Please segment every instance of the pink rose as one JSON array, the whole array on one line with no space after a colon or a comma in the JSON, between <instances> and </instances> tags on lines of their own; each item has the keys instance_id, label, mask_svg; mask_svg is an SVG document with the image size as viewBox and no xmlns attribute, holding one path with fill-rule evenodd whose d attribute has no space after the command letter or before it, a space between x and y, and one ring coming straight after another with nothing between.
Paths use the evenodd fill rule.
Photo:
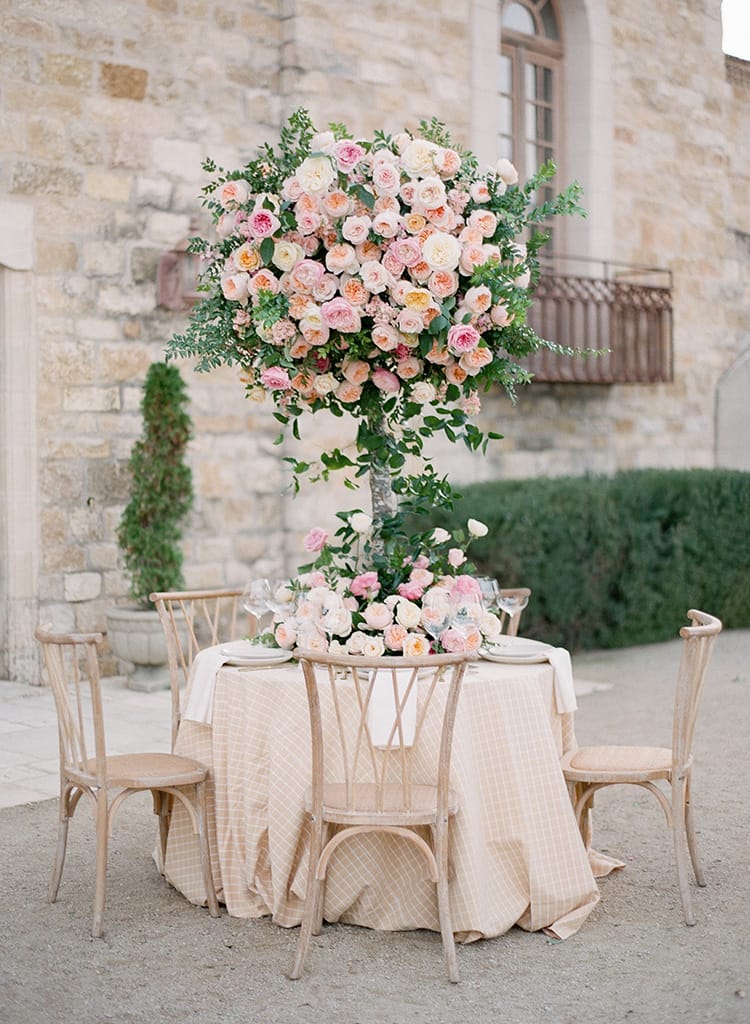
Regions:
<instances>
[{"instance_id":1,"label":"pink rose","mask_svg":"<svg viewBox=\"0 0 750 1024\"><path fill-rule=\"evenodd\" d=\"M356 143L350 140L340 140L333 146L333 156L339 169L344 172L347 172L354 168L362 159L365 155L365 151L363 147Z\"/></svg>"},{"instance_id":2,"label":"pink rose","mask_svg":"<svg viewBox=\"0 0 750 1024\"><path fill-rule=\"evenodd\" d=\"M360 244L366 240L372 223L371 219L367 216L350 216L345 219L342 226L342 234L344 239L354 245Z\"/></svg>"},{"instance_id":3,"label":"pink rose","mask_svg":"<svg viewBox=\"0 0 750 1024\"><path fill-rule=\"evenodd\" d=\"M306 535L303 542L306 552L320 552L325 546L329 536L328 531L322 528L316 527L310 530Z\"/></svg>"},{"instance_id":4,"label":"pink rose","mask_svg":"<svg viewBox=\"0 0 750 1024\"><path fill-rule=\"evenodd\" d=\"M417 601L421 599L423 595L424 589L420 584L413 580L398 584L397 590L399 595L411 601Z\"/></svg>"},{"instance_id":5,"label":"pink rose","mask_svg":"<svg viewBox=\"0 0 750 1024\"><path fill-rule=\"evenodd\" d=\"M379 261L373 260L368 260L362 263L359 273L363 283L367 290L375 294L379 294L387 289L393 279L390 273Z\"/></svg>"},{"instance_id":6,"label":"pink rose","mask_svg":"<svg viewBox=\"0 0 750 1024\"><path fill-rule=\"evenodd\" d=\"M472 324L455 324L448 330L447 342L449 350L455 354L460 355L473 349L477 346L480 340L480 334Z\"/></svg>"},{"instance_id":7,"label":"pink rose","mask_svg":"<svg viewBox=\"0 0 750 1024\"><path fill-rule=\"evenodd\" d=\"M372 181L376 194L380 196L395 196L398 194L400 185L400 174L398 169L393 163L383 160L374 164L372 171Z\"/></svg>"},{"instance_id":8,"label":"pink rose","mask_svg":"<svg viewBox=\"0 0 750 1024\"><path fill-rule=\"evenodd\" d=\"M265 368L260 375L260 380L263 385L272 390L289 390L292 386L287 370L278 366Z\"/></svg>"},{"instance_id":9,"label":"pink rose","mask_svg":"<svg viewBox=\"0 0 750 1024\"><path fill-rule=\"evenodd\" d=\"M471 575L458 575L454 580L451 586L451 594L464 597L473 596L481 597L481 590L477 581Z\"/></svg>"},{"instance_id":10,"label":"pink rose","mask_svg":"<svg viewBox=\"0 0 750 1024\"><path fill-rule=\"evenodd\" d=\"M280 222L273 212L264 208L258 208L249 215L247 223L249 232L254 238L263 238L272 236L280 227Z\"/></svg>"},{"instance_id":11,"label":"pink rose","mask_svg":"<svg viewBox=\"0 0 750 1024\"><path fill-rule=\"evenodd\" d=\"M226 182L219 188L217 199L225 209L233 210L247 202L250 193L248 183L241 179Z\"/></svg>"},{"instance_id":12,"label":"pink rose","mask_svg":"<svg viewBox=\"0 0 750 1024\"><path fill-rule=\"evenodd\" d=\"M401 384L397 376L393 373L382 368L375 370L372 376L372 383L380 390L387 393L396 393L401 389Z\"/></svg>"},{"instance_id":13,"label":"pink rose","mask_svg":"<svg viewBox=\"0 0 750 1024\"><path fill-rule=\"evenodd\" d=\"M453 653L457 653L464 652L467 648L464 636L457 630L449 627L441 633L439 639L441 645L446 652Z\"/></svg>"},{"instance_id":14,"label":"pink rose","mask_svg":"<svg viewBox=\"0 0 750 1024\"><path fill-rule=\"evenodd\" d=\"M466 560L466 555L460 548L450 548L448 554L448 560L450 565L455 568L463 564Z\"/></svg>"},{"instance_id":15,"label":"pink rose","mask_svg":"<svg viewBox=\"0 0 750 1024\"><path fill-rule=\"evenodd\" d=\"M352 594L358 597L370 598L376 595L380 589L380 585L377 572L373 571L369 571L354 578L350 584L349 589Z\"/></svg>"},{"instance_id":16,"label":"pink rose","mask_svg":"<svg viewBox=\"0 0 750 1024\"><path fill-rule=\"evenodd\" d=\"M342 333L354 333L360 330L361 326L360 314L348 301L341 297L337 297L321 305L321 313L324 323L329 327Z\"/></svg>"},{"instance_id":17,"label":"pink rose","mask_svg":"<svg viewBox=\"0 0 750 1024\"><path fill-rule=\"evenodd\" d=\"M289 273L289 282L293 290L306 294L310 294L314 288L318 286L324 274L324 266L315 260L306 259L299 262Z\"/></svg>"},{"instance_id":18,"label":"pink rose","mask_svg":"<svg viewBox=\"0 0 750 1024\"><path fill-rule=\"evenodd\" d=\"M415 562L414 567L409 577L410 581L423 588L423 589L429 586L434 581L434 574L425 568L421 566L418 567Z\"/></svg>"},{"instance_id":19,"label":"pink rose","mask_svg":"<svg viewBox=\"0 0 750 1024\"><path fill-rule=\"evenodd\" d=\"M297 636L293 623L286 622L282 622L277 625L274 634L276 641L281 648L288 649L293 648L296 642Z\"/></svg>"},{"instance_id":20,"label":"pink rose","mask_svg":"<svg viewBox=\"0 0 750 1024\"><path fill-rule=\"evenodd\" d=\"M402 650L404 640L407 635L407 629L398 623L393 623L385 627L383 637L386 648L390 650L397 651Z\"/></svg>"},{"instance_id":21,"label":"pink rose","mask_svg":"<svg viewBox=\"0 0 750 1024\"><path fill-rule=\"evenodd\" d=\"M399 262L408 267L413 266L420 261L422 257L421 248L419 242L415 237L406 237L394 241L389 248Z\"/></svg>"},{"instance_id":22,"label":"pink rose","mask_svg":"<svg viewBox=\"0 0 750 1024\"><path fill-rule=\"evenodd\" d=\"M320 570L315 570L310 573L309 584L311 588L325 587L327 583L325 576Z\"/></svg>"}]
</instances>

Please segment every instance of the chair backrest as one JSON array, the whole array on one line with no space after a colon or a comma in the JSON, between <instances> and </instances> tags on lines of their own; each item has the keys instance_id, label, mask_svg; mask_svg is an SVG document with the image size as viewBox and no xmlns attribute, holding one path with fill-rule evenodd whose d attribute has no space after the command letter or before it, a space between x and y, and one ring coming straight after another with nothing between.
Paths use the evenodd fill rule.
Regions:
<instances>
[{"instance_id":1,"label":"chair backrest","mask_svg":"<svg viewBox=\"0 0 750 1024\"><path fill-rule=\"evenodd\" d=\"M718 618L698 610L692 609L686 613L692 624L680 628L680 635L684 641L676 685L672 745L674 771L679 774L690 758L698 709L706 672L716 638L722 629L722 623Z\"/></svg>"},{"instance_id":2,"label":"chair backrest","mask_svg":"<svg viewBox=\"0 0 750 1024\"><path fill-rule=\"evenodd\" d=\"M238 619L239 600L242 594L241 587L198 591L157 592L150 594L150 599L157 609L166 639L172 708L172 750L175 744L180 718L180 690L187 682L191 666L196 654L205 648L236 639L240 627Z\"/></svg>"},{"instance_id":3,"label":"chair backrest","mask_svg":"<svg viewBox=\"0 0 750 1024\"><path fill-rule=\"evenodd\" d=\"M61 769L66 768L94 777L101 786L105 780L106 745L97 647L103 639L101 634L54 634L43 628L35 630L35 637L40 644L49 684L53 692L57 715Z\"/></svg>"},{"instance_id":4,"label":"chair backrest","mask_svg":"<svg viewBox=\"0 0 750 1024\"><path fill-rule=\"evenodd\" d=\"M456 710L466 664L477 656L469 653L444 654L418 658L346 656L298 650L294 653L303 668L309 707L312 742L312 814L320 813L324 781L340 785L340 800L350 812L402 813L407 817L414 809L417 786L436 786L439 813L445 812L448 802L451 749Z\"/></svg>"},{"instance_id":5,"label":"chair backrest","mask_svg":"<svg viewBox=\"0 0 750 1024\"><path fill-rule=\"evenodd\" d=\"M500 619L502 632L509 636L517 636L523 609L514 616L509 616L505 611L499 610L498 613ZM528 599L531 594L530 588L521 587L517 588L500 588L500 595L503 597L519 597Z\"/></svg>"}]
</instances>

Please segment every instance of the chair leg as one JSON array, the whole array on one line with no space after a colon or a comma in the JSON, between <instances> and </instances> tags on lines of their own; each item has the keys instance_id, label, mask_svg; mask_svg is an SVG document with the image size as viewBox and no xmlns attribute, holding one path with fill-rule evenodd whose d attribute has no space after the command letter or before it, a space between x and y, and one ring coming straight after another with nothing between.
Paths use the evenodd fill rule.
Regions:
<instances>
[{"instance_id":1,"label":"chair leg","mask_svg":"<svg viewBox=\"0 0 750 1024\"><path fill-rule=\"evenodd\" d=\"M448 869L448 826L446 822L438 824L435 830L435 853L438 871L437 893L438 911L444 958L450 981L454 983L459 983L459 974L450 909L450 897Z\"/></svg>"},{"instance_id":2,"label":"chair leg","mask_svg":"<svg viewBox=\"0 0 750 1024\"><path fill-rule=\"evenodd\" d=\"M323 834L323 824L317 821L312 823L312 831L307 882L303 914L294 963L291 971L288 976L290 980L298 980L302 975L307 955L310 939L317 921L318 915L322 909L322 892L325 882L316 878L318 864L322 850Z\"/></svg>"},{"instance_id":3,"label":"chair leg","mask_svg":"<svg viewBox=\"0 0 750 1024\"><path fill-rule=\"evenodd\" d=\"M151 792L154 806L154 813L159 817L159 837L161 861L160 865L162 873L164 872L171 811L171 795L156 790Z\"/></svg>"},{"instance_id":4,"label":"chair leg","mask_svg":"<svg viewBox=\"0 0 750 1024\"><path fill-rule=\"evenodd\" d=\"M316 903L313 914L312 934L316 936L321 934L323 929L323 924L326 884L326 879L323 879L317 889L316 894ZM331 836L331 826L324 822L322 833L321 842L321 854Z\"/></svg>"},{"instance_id":5,"label":"chair leg","mask_svg":"<svg viewBox=\"0 0 750 1024\"><path fill-rule=\"evenodd\" d=\"M705 875L698 855L697 848L691 790L691 779L689 775L686 781L685 796L685 821L688 847L695 877L697 884L702 887L706 885Z\"/></svg>"},{"instance_id":6,"label":"chair leg","mask_svg":"<svg viewBox=\"0 0 750 1024\"><path fill-rule=\"evenodd\" d=\"M672 787L672 817L673 839L679 888L686 923L689 927L695 924L695 920L689 886L688 869L688 857L685 812L685 780L674 780Z\"/></svg>"},{"instance_id":7,"label":"chair leg","mask_svg":"<svg viewBox=\"0 0 750 1024\"><path fill-rule=\"evenodd\" d=\"M93 937L101 937L103 929L103 919L106 895L106 875L108 851L109 813L108 793L105 789L100 789L96 795L96 866L94 908L92 928L91 933Z\"/></svg>"},{"instance_id":8,"label":"chair leg","mask_svg":"<svg viewBox=\"0 0 750 1024\"><path fill-rule=\"evenodd\" d=\"M48 900L51 904L56 901L65 861L69 820L67 790L62 789L59 801L58 837L56 850L48 893Z\"/></svg>"},{"instance_id":9,"label":"chair leg","mask_svg":"<svg viewBox=\"0 0 750 1024\"><path fill-rule=\"evenodd\" d=\"M199 829L199 838L201 850L201 862L204 885L210 916L216 918L220 916L216 892L211 869L210 856L210 849L208 837L208 821L205 784L200 782L196 787L196 798ZM169 794L163 794L166 802L171 809L172 798Z\"/></svg>"}]
</instances>

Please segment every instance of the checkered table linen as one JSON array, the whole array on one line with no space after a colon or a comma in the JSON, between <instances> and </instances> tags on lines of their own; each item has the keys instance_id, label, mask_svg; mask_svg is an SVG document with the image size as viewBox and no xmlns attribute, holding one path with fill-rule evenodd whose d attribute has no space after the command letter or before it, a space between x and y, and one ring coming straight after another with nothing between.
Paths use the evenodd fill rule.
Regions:
<instances>
[{"instance_id":1,"label":"checkered table linen","mask_svg":"<svg viewBox=\"0 0 750 1024\"><path fill-rule=\"evenodd\" d=\"M454 736L451 784L459 799L459 810L451 826L451 906L454 929L460 942L500 935L515 925L565 938L577 931L600 898L558 762L561 753L575 747L573 715L556 711L552 668L548 663L513 665L482 662L467 672L460 697ZM274 669L223 668L217 673L211 726L183 719L175 750L210 765L208 821L212 869L218 894L233 917L270 916L281 926L295 926L301 921L308 863L308 835L303 796L311 778L308 711L301 669L294 664ZM383 930L439 929L435 890L415 849L397 837L376 834L354 837L340 847L329 867L324 918ZM193 903L205 904L198 845L180 805L174 806L164 876ZM438 727L426 730L424 742L439 742Z\"/></svg>"}]
</instances>

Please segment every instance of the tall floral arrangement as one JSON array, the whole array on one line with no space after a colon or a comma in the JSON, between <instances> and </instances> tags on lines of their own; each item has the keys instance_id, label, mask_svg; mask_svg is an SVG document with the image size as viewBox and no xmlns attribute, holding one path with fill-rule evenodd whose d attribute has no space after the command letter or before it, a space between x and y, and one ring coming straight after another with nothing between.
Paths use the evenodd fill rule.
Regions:
<instances>
[{"instance_id":1,"label":"tall floral arrangement","mask_svg":"<svg viewBox=\"0 0 750 1024\"><path fill-rule=\"evenodd\" d=\"M483 170L474 155L455 144L440 121L421 122L418 130L357 139L340 123L318 132L304 109L295 112L281 131L278 148L267 145L240 170L224 170L208 159L203 167L211 176L202 199L214 218L215 236L191 239L190 249L204 258L199 301L185 333L172 338L171 354L196 357L198 370L236 364L249 399L274 401L276 419L299 439L303 414L323 410L358 421L354 450L331 449L315 464L289 457L296 488L302 475L326 479L332 470L345 470L348 485L369 476L372 516L360 509L341 514L337 541L311 547L321 531L310 532L305 546L319 554L302 587L327 595L317 612L346 600L353 633L370 630L367 607L389 597L393 623L397 620L396 604L429 584L450 593L449 580L468 576L465 563L451 560L432 534L407 532L407 519L436 506L452 504L449 481L438 475L424 451L425 440L438 433L477 450L501 434L483 430L476 422L482 392L499 385L514 399L517 387L531 378L519 361L542 346L568 352L538 337L525 320L539 268L538 253L547 236L537 228L554 215L578 212L579 187L574 184L551 200L536 205L536 195L554 174L554 164L545 165L524 185L507 158ZM404 468L410 455L421 460L419 473L407 474ZM368 518L366 539L353 525Z\"/></svg>"},{"instance_id":2,"label":"tall floral arrangement","mask_svg":"<svg viewBox=\"0 0 750 1024\"><path fill-rule=\"evenodd\" d=\"M192 239L191 248L206 260L201 287L205 296L195 309L186 332L170 341L172 353L198 357L198 369L206 370L223 363L238 365L249 399L273 399L279 420L298 436L300 417L305 410L353 415L358 421L355 456L334 448L315 466L291 458L295 478L312 469L325 476L333 469L346 469L350 478L370 473L376 523L392 511L391 488L408 455L423 456L424 439L440 431L477 449L497 434L485 434L475 423L483 391L497 384L511 394L530 377L517 361L542 346L556 347L538 337L525 321L545 234L533 229L551 216L577 211L578 186L572 186L552 200L535 206L536 191L555 174L549 163L523 186L508 159L481 171L475 156L454 144L442 123L421 122L419 132L375 133L371 140L355 139L340 123L318 133L305 110L298 110L282 130L278 149L267 146L242 169L226 171L207 160L203 167L212 175L203 198L215 221L216 237ZM408 493L409 478L401 477L394 490Z\"/></svg>"}]
</instances>

